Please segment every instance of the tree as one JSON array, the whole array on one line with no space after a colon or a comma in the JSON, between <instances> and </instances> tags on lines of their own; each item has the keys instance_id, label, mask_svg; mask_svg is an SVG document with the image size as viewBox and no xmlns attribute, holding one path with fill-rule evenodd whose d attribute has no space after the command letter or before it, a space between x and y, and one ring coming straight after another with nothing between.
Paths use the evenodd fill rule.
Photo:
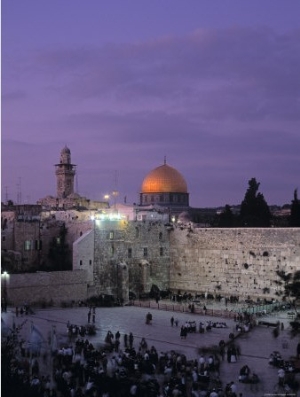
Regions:
<instances>
[{"instance_id":1,"label":"tree","mask_svg":"<svg viewBox=\"0 0 300 397\"><path fill-rule=\"evenodd\" d=\"M72 262L70 256L71 252L68 245L66 241L67 229L64 223L60 229L59 236L53 238L50 244L48 257L51 261L52 265L50 270L72 270Z\"/></svg>"},{"instance_id":2,"label":"tree","mask_svg":"<svg viewBox=\"0 0 300 397\"><path fill-rule=\"evenodd\" d=\"M20 332L27 320L26 320L17 327L13 326L13 328L8 327L3 320L1 327L1 395L6 396L29 396L29 386L20 380L15 369L18 365L18 357L20 354L20 346L24 340L20 337Z\"/></svg>"},{"instance_id":3,"label":"tree","mask_svg":"<svg viewBox=\"0 0 300 397\"><path fill-rule=\"evenodd\" d=\"M233 227L234 225L234 215L232 212L231 207L227 204L226 204L225 208L219 216L218 225L220 227Z\"/></svg>"},{"instance_id":4,"label":"tree","mask_svg":"<svg viewBox=\"0 0 300 397\"><path fill-rule=\"evenodd\" d=\"M300 301L300 271L296 271L294 274L288 273L283 272L285 271L276 271L277 275L281 278L284 283L284 296L285 300L288 300L292 307L295 313L294 319L290 323L292 331L291 330L292 336L300 335L300 314L297 310L297 306Z\"/></svg>"},{"instance_id":5,"label":"tree","mask_svg":"<svg viewBox=\"0 0 300 397\"><path fill-rule=\"evenodd\" d=\"M295 189L294 194L294 199L292 200L291 211L289 222L290 226L293 227L300 227L300 200L298 199L297 190L298 189Z\"/></svg>"},{"instance_id":6,"label":"tree","mask_svg":"<svg viewBox=\"0 0 300 397\"><path fill-rule=\"evenodd\" d=\"M248 182L249 186L246 192L244 199L241 204L240 215L240 225L246 227L269 227L271 223L271 213L268 205L262 193L259 193L258 191L260 183L258 183L254 177Z\"/></svg>"}]
</instances>

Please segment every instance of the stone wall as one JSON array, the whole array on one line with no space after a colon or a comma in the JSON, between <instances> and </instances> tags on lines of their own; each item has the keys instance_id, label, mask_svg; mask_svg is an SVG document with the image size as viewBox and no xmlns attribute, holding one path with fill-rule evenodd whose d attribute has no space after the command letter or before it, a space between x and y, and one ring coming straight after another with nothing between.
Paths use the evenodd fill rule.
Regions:
<instances>
[{"instance_id":1,"label":"stone wall","mask_svg":"<svg viewBox=\"0 0 300 397\"><path fill-rule=\"evenodd\" d=\"M61 305L62 302L69 302L87 299L87 276L86 271L76 270L78 271L28 273L22 274L13 274L9 276L9 280L7 284L8 300L10 305L22 305L25 301L29 304L39 304L42 302L50 303L51 300L56 305Z\"/></svg>"},{"instance_id":2,"label":"stone wall","mask_svg":"<svg viewBox=\"0 0 300 397\"><path fill-rule=\"evenodd\" d=\"M73 272L35 273L10 275L9 294L10 299L19 304L26 300L29 302L52 298L55 302L84 299L90 296L102 294L111 294L125 299L129 291L138 294L148 292L154 283L161 289L169 288L175 292L210 293L214 295L260 298L280 297L283 287L276 271L292 273L300 269L300 228L230 229L196 228L192 226L171 228L160 221L97 220L93 225L90 220L77 218L66 221L71 242L74 237L73 252ZM52 234L49 222L45 232ZM53 220L60 223L63 219Z\"/></svg>"},{"instance_id":3,"label":"stone wall","mask_svg":"<svg viewBox=\"0 0 300 397\"><path fill-rule=\"evenodd\" d=\"M85 269L87 276L87 282L90 287L94 282L94 233L92 229L81 236L73 245L73 270L80 270Z\"/></svg>"},{"instance_id":4,"label":"stone wall","mask_svg":"<svg viewBox=\"0 0 300 397\"><path fill-rule=\"evenodd\" d=\"M76 241L73 246L73 262L74 268L88 269L88 274L91 274L89 258L93 258L93 283L89 278L89 295L95 295L104 294L128 296L129 289L137 294L150 292L152 284L156 284L162 289L168 288L169 280L169 233L162 221L151 221L131 222L124 220L95 220L94 233L86 234Z\"/></svg>"},{"instance_id":5,"label":"stone wall","mask_svg":"<svg viewBox=\"0 0 300 397\"><path fill-rule=\"evenodd\" d=\"M241 297L278 297L283 289L276 271L281 270L291 274L300 269L300 228L280 228L256 229L252 228L228 229L194 229L190 230L177 228L170 234L170 268L170 288L175 291L179 290L202 293L220 294L224 296L237 295Z\"/></svg>"}]
</instances>

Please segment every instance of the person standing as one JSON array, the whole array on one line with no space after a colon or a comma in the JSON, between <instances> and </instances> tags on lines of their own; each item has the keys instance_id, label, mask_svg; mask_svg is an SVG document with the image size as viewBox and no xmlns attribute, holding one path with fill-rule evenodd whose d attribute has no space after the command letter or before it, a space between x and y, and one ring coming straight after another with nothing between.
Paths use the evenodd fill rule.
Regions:
<instances>
[{"instance_id":1,"label":"person standing","mask_svg":"<svg viewBox=\"0 0 300 397\"><path fill-rule=\"evenodd\" d=\"M92 317L92 321L94 325L95 323L95 312L93 312Z\"/></svg>"},{"instance_id":2,"label":"person standing","mask_svg":"<svg viewBox=\"0 0 300 397\"><path fill-rule=\"evenodd\" d=\"M91 315L91 310L89 310L88 315L88 323L90 323Z\"/></svg>"},{"instance_id":3,"label":"person standing","mask_svg":"<svg viewBox=\"0 0 300 397\"><path fill-rule=\"evenodd\" d=\"M172 328L174 325L174 317L172 316L170 320Z\"/></svg>"},{"instance_id":4,"label":"person standing","mask_svg":"<svg viewBox=\"0 0 300 397\"><path fill-rule=\"evenodd\" d=\"M129 346L131 350L133 346L133 342L134 338L132 332L130 332L129 337Z\"/></svg>"},{"instance_id":5,"label":"person standing","mask_svg":"<svg viewBox=\"0 0 300 397\"><path fill-rule=\"evenodd\" d=\"M124 337L124 345L126 349L128 346L128 336L125 332Z\"/></svg>"}]
</instances>

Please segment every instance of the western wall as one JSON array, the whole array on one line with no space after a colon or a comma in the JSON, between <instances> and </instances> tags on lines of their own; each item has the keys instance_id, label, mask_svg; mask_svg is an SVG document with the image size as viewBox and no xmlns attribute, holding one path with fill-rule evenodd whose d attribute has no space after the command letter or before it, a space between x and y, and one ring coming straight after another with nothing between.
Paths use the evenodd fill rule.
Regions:
<instances>
[{"instance_id":1,"label":"western wall","mask_svg":"<svg viewBox=\"0 0 300 397\"><path fill-rule=\"evenodd\" d=\"M261 298L280 297L283 285L276 271L283 271L287 273L293 273L300 270L300 228L238 228L226 229L222 228L184 229L176 228L170 235L170 289L175 290L203 293L219 294L225 296L238 296L242 298Z\"/></svg>"},{"instance_id":2,"label":"western wall","mask_svg":"<svg viewBox=\"0 0 300 397\"><path fill-rule=\"evenodd\" d=\"M241 299L274 298L281 299L283 289L283 285L276 271L283 271L290 274L300 270L300 228L266 228L262 229L246 228L233 229L194 228L193 225L177 226L171 229L162 222L136 222L121 221L117 222L102 222L100 227L85 232L73 243L73 271L44 273L11 274L8 289L9 300L15 304L26 301L33 302L52 299L56 304L66 301L85 299L90 296L101 294L111 294L127 301L129 290L137 294L149 292L153 283L161 289L169 288L174 292L190 292L194 294L206 293L224 296L237 296Z\"/></svg>"}]
</instances>

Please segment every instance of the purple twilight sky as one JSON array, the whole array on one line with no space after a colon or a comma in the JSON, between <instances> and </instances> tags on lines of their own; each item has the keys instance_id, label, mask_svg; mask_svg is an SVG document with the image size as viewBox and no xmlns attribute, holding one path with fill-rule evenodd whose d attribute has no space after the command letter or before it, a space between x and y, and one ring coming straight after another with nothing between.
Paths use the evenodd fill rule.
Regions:
<instances>
[{"instance_id":1,"label":"purple twilight sky","mask_svg":"<svg viewBox=\"0 0 300 397\"><path fill-rule=\"evenodd\" d=\"M137 202L142 181L148 172L162 164L165 156L168 164L180 171L187 181L191 207L207 207L241 203L251 178L255 176L268 203L281 205L291 202L295 188L300 188L300 0L294 0L202 0L88 0L25 0L2 0L2 201L7 198L24 203L35 203L39 198L56 194L54 164L58 162L61 149L66 145L71 149L72 162L78 165L77 193L101 201L105 194L115 189L120 190L119 201L127 196L127 203Z\"/></svg>"}]
</instances>

